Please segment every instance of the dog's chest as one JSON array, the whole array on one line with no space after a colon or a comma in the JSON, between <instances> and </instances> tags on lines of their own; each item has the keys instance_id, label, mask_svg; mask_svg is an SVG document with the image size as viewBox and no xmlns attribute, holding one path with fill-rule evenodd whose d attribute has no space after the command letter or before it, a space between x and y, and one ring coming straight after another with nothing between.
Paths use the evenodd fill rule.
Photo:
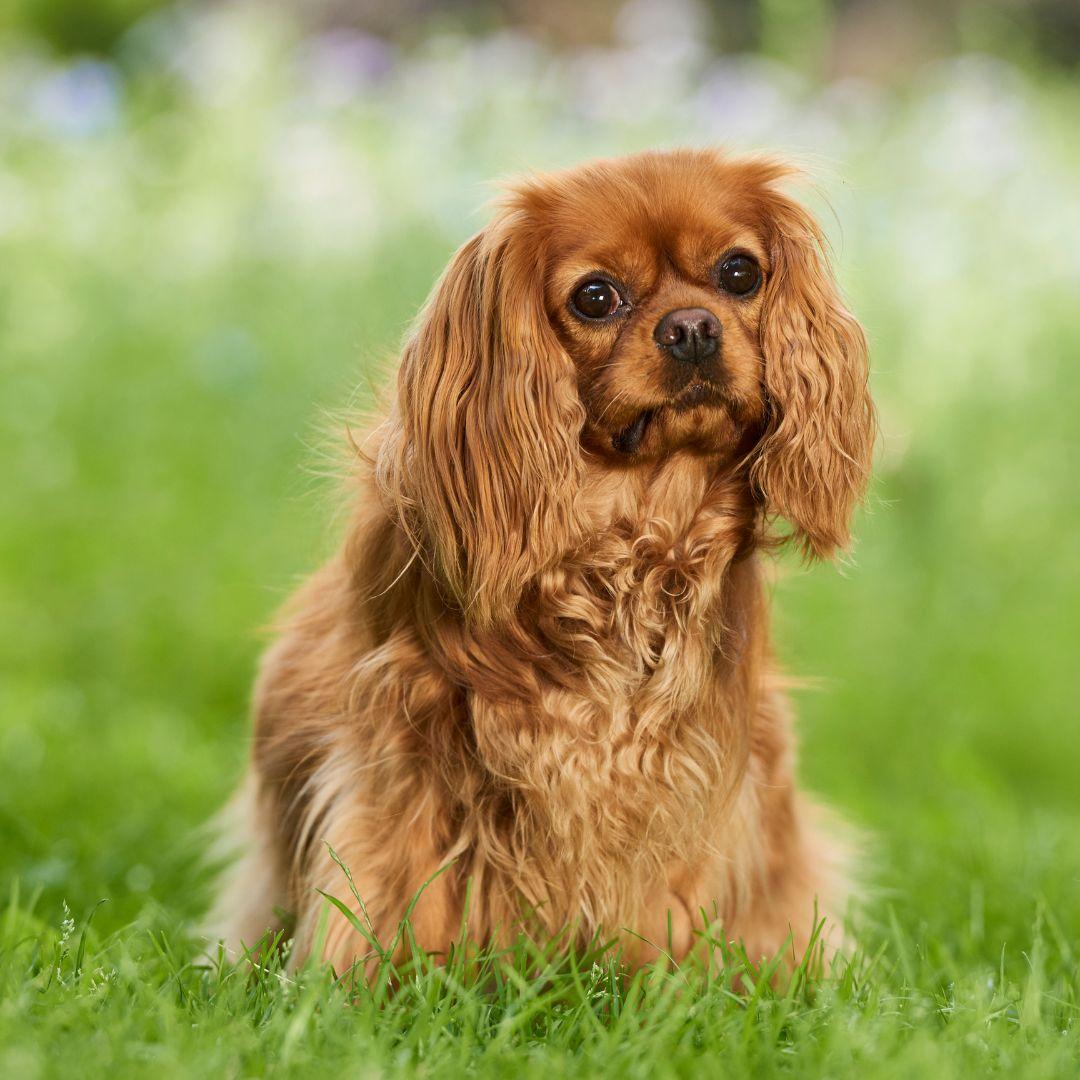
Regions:
<instances>
[{"instance_id":1,"label":"dog's chest","mask_svg":"<svg viewBox=\"0 0 1080 1080\"><path fill-rule=\"evenodd\" d=\"M543 688L531 723L537 742L534 766L546 772L571 764L571 771L603 800L637 799L639 786L686 772L699 778L712 772L719 754L716 714L722 699L718 685L723 624L724 568L722 554L702 533L674 536L658 528L614 532L550 578L540 625L546 662L557 666L554 677L539 681Z\"/></svg>"},{"instance_id":2,"label":"dog's chest","mask_svg":"<svg viewBox=\"0 0 1080 1080\"><path fill-rule=\"evenodd\" d=\"M688 703L709 677L723 628L724 579L730 556L726 545L717 543L715 521L676 532L657 521L632 528L614 529L580 559L568 566L561 580L562 596L551 596L558 623L560 610L570 616L566 621L572 639L567 662L581 664L586 686L599 687L601 702L612 702L612 694L630 707L661 691L675 705Z\"/></svg>"}]
</instances>

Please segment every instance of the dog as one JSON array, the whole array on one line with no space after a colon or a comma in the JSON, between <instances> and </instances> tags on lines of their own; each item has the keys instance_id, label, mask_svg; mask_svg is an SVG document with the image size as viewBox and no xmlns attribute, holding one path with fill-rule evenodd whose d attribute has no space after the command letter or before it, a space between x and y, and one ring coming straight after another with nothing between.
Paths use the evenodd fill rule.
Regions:
<instances>
[{"instance_id":1,"label":"dog","mask_svg":"<svg viewBox=\"0 0 1080 1080\"><path fill-rule=\"evenodd\" d=\"M743 942L749 956L797 955L814 940L819 915L837 924L848 893L845 846L794 783L792 718L768 637L767 568L771 552L789 544L811 559L830 559L849 546L849 518L867 486L876 429L864 333L839 296L818 224L786 191L792 169L772 159L682 149L604 160L508 184L488 224L454 254L403 344L393 397L354 457L351 516L341 548L291 599L255 684L253 761L233 805L232 839L239 855L220 890L210 933L239 949L290 919L295 964L313 955L340 970L371 963L370 937L387 943L407 913L415 946L438 958L461 936L498 947L516 937L610 942L630 965L690 955L705 937ZM323 893L340 898L355 919L327 906Z\"/></svg>"}]
</instances>

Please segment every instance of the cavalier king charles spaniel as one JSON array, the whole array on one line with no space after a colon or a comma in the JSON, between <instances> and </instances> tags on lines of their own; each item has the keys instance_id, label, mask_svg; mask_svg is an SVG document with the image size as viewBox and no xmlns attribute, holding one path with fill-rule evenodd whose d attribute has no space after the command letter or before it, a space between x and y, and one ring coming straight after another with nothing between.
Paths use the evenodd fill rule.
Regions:
<instances>
[{"instance_id":1,"label":"cavalier king charles spaniel","mask_svg":"<svg viewBox=\"0 0 1080 1080\"><path fill-rule=\"evenodd\" d=\"M766 555L785 543L824 560L849 545L849 518L867 483L875 431L864 334L839 297L816 221L781 188L791 170L771 160L689 151L643 153L522 179L509 186L490 223L455 253L404 342L391 403L370 430L353 468L351 518L340 550L291 599L255 685L253 762L232 808L237 858L220 890L211 931L231 946L252 945L271 929L291 926L294 964L313 954L341 970L371 961L371 944L322 894L337 896L385 944L408 912L414 945L438 957L461 937L498 946L516 937L616 942L631 966L665 953L683 958L705 938L742 942L752 958L802 950L814 938L817 915L837 916L845 899L844 850L794 783L791 714L769 644ZM352 874L352 890L328 848Z\"/></svg>"}]
</instances>

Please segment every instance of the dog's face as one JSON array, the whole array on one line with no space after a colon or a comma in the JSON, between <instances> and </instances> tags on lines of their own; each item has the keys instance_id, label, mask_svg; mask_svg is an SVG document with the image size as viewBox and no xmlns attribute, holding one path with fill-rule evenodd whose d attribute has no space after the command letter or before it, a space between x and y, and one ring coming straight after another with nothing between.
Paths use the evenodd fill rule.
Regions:
<instances>
[{"instance_id":1,"label":"dog's face","mask_svg":"<svg viewBox=\"0 0 1080 1080\"><path fill-rule=\"evenodd\" d=\"M766 159L731 159L707 150L634 155L522 181L511 188L491 224L459 249L433 292L405 348L399 373L397 425L379 467L399 521L451 599L482 624L510 615L530 581L584 541L589 528L579 497L590 471L651 468L658 460L686 453L743 478L765 521L782 516L794 527L790 535L806 552L825 557L847 543L849 515L867 480L874 427L863 332L839 299L815 220L777 187L790 170Z\"/></svg>"},{"instance_id":2,"label":"dog's face","mask_svg":"<svg viewBox=\"0 0 1080 1080\"><path fill-rule=\"evenodd\" d=\"M747 450L761 434L765 417L764 361L761 345L763 298L770 268L768 227L729 176L718 168L692 182L678 169L628 182L626 176L597 177L566 186L546 209L549 266L545 289L546 312L573 363L586 420L582 436L588 450L634 467L682 449L719 458Z\"/></svg>"}]
</instances>

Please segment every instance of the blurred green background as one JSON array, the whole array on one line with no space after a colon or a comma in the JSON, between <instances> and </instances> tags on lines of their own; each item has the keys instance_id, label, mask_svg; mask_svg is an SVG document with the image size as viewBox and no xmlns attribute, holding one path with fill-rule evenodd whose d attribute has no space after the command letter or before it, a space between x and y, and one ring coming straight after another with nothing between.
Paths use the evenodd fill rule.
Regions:
<instances>
[{"instance_id":1,"label":"blurred green background","mask_svg":"<svg viewBox=\"0 0 1080 1080\"><path fill-rule=\"evenodd\" d=\"M62 900L80 913L107 896L96 925L113 929L142 914L177 923L197 915L204 893L198 829L228 794L246 755L246 700L263 625L292 585L333 546L336 496L325 475L327 415L368 401L383 380L403 331L454 246L479 226L492 177L650 145L709 144L778 151L808 165L847 294L869 333L884 436L855 561L842 572L786 566L775 598L781 658L818 687L800 695L804 779L868 832L875 887L862 919L870 939L897 924L926 952L987 970L1028 948L1034 925L1049 926L1065 946L1080 939L1080 664L1080 449L1080 8L1073 2L842 2L507 4L375 3L163 5L152 0L24 0L9 8L0 39L0 889L38 892L41 915L58 920Z\"/></svg>"}]
</instances>

